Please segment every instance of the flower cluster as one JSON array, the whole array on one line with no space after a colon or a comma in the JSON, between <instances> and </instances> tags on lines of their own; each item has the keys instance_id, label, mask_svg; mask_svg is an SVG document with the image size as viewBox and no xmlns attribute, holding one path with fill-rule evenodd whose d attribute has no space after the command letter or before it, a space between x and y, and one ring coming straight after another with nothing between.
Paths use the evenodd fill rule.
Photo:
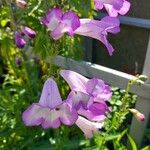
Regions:
<instances>
[{"instance_id":1,"label":"flower cluster","mask_svg":"<svg viewBox=\"0 0 150 150\"><path fill-rule=\"evenodd\" d=\"M103 43L106 47L107 48L110 55L112 55L112 53L114 50L111 44L108 42L107 37L108 33L112 33L114 34L119 32L120 30L119 26L120 24L118 18L108 16L103 18L102 20L94 20L85 18L83 19L79 19L79 18L73 11L69 11L63 14L62 10L59 8L53 8L52 10L48 11L48 12L44 18L42 19L42 23L47 27L49 31L52 31L51 34L50 34L53 39L57 40L63 36L66 31L69 36L73 36L75 34L91 37L97 39Z\"/></svg>"},{"instance_id":2,"label":"flower cluster","mask_svg":"<svg viewBox=\"0 0 150 150\"><path fill-rule=\"evenodd\" d=\"M35 31L30 28L26 26L24 28L23 26L21 32L16 32L15 35L15 42L17 47L20 48L24 48L26 44L26 40L29 39L33 39L35 37L36 33Z\"/></svg>"},{"instance_id":3,"label":"flower cluster","mask_svg":"<svg viewBox=\"0 0 150 150\"><path fill-rule=\"evenodd\" d=\"M111 111L107 105L107 101L111 98L112 95L111 88L102 80L94 78L93 79L89 79L75 72L68 70L61 70L60 74L66 81L70 85L71 91L67 97L67 99L62 101L56 82L51 78L47 79L43 87L42 93L40 99L38 103L34 103L24 112L22 116L24 123L28 126L36 126L40 125L44 128L58 128L61 124L70 125L76 124L84 133L87 138L91 138L95 132L98 132L100 128L102 128L104 120L106 117L106 113Z\"/></svg>"}]
</instances>

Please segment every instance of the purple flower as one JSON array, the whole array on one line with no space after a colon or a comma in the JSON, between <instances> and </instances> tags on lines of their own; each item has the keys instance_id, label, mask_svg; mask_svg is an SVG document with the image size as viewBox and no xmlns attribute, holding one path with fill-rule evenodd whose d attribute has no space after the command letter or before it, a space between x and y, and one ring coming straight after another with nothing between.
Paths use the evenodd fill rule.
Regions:
<instances>
[{"instance_id":1,"label":"purple flower","mask_svg":"<svg viewBox=\"0 0 150 150\"><path fill-rule=\"evenodd\" d=\"M36 36L36 32L30 28L26 26L22 28L22 32L27 36L30 38L34 38Z\"/></svg>"},{"instance_id":2,"label":"purple flower","mask_svg":"<svg viewBox=\"0 0 150 150\"><path fill-rule=\"evenodd\" d=\"M106 16L108 17L104 17L101 21L97 20L87 19L80 19L80 27L76 29L74 33L77 34L85 36L87 36L97 39L103 43L106 47L107 48L110 55L112 55L112 54L114 50L114 49L110 43L109 43L107 39L108 33L109 32L114 34L119 32L120 30L119 26L120 24L119 19L117 18Z\"/></svg>"},{"instance_id":3,"label":"purple flower","mask_svg":"<svg viewBox=\"0 0 150 150\"><path fill-rule=\"evenodd\" d=\"M107 85L102 80L98 79L88 79L85 77L75 72L68 70L61 70L60 74L66 81L69 85L71 89L71 91L68 97L68 98L67 102L71 105L77 109L78 113L79 114L83 116L92 121L98 121L103 120L107 117L105 117L107 111L110 111L105 101L108 101L111 97L112 95L111 88Z\"/></svg>"},{"instance_id":4,"label":"purple flower","mask_svg":"<svg viewBox=\"0 0 150 150\"><path fill-rule=\"evenodd\" d=\"M52 31L51 34L52 38L56 40L60 38L64 35L65 32L67 32L69 36L73 36L74 32L80 25L79 17L72 11L69 11L65 13L63 13L61 9L57 8L54 8L48 12L46 16L42 19L42 23L48 28L48 30Z\"/></svg>"},{"instance_id":5,"label":"purple flower","mask_svg":"<svg viewBox=\"0 0 150 150\"><path fill-rule=\"evenodd\" d=\"M103 125L103 122L93 122L88 120L83 117L79 116L76 122L76 124L83 132L85 136L85 137L90 138L92 138L94 133L96 133L100 130L98 129L101 129Z\"/></svg>"},{"instance_id":6,"label":"purple flower","mask_svg":"<svg viewBox=\"0 0 150 150\"><path fill-rule=\"evenodd\" d=\"M118 14L124 15L129 11L130 7L130 3L128 1L124 0L94 0L94 2L96 9L100 10L104 8L102 7L104 7L110 16L114 17L118 16Z\"/></svg>"},{"instance_id":7,"label":"purple flower","mask_svg":"<svg viewBox=\"0 0 150 150\"><path fill-rule=\"evenodd\" d=\"M23 113L22 118L24 122L27 126L36 126L40 125L44 128L57 128L62 124L60 123L67 125L73 125L76 121L78 117L77 111L69 104L65 101L62 101L57 85L53 79L49 78L45 83L44 85L40 99L41 100L37 103L34 103Z\"/></svg>"},{"instance_id":8,"label":"purple flower","mask_svg":"<svg viewBox=\"0 0 150 150\"><path fill-rule=\"evenodd\" d=\"M24 48L26 44L26 42L23 38L21 34L22 33L16 32L15 35L15 42L17 47L20 48Z\"/></svg>"}]
</instances>

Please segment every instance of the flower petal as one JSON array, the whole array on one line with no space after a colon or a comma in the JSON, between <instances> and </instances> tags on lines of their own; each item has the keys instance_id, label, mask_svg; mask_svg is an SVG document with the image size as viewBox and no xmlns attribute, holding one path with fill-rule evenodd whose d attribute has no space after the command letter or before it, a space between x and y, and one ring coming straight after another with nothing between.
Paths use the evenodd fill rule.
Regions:
<instances>
[{"instance_id":1,"label":"flower petal","mask_svg":"<svg viewBox=\"0 0 150 150\"><path fill-rule=\"evenodd\" d=\"M76 109L75 109L70 105L64 102L62 105L61 104L59 115L60 113L60 119L63 124L68 125L73 125L76 121L78 117L78 113L77 113Z\"/></svg>"},{"instance_id":2,"label":"flower petal","mask_svg":"<svg viewBox=\"0 0 150 150\"><path fill-rule=\"evenodd\" d=\"M81 23L80 27L75 30L75 33L80 35L87 36L97 39L103 43L106 47L107 48L110 55L112 55L112 54L114 50L111 44L108 42L107 37L107 32L116 33L120 31L119 24L119 23L118 19L110 17L104 17L101 21L88 19L80 19L80 23Z\"/></svg>"},{"instance_id":3,"label":"flower petal","mask_svg":"<svg viewBox=\"0 0 150 150\"><path fill-rule=\"evenodd\" d=\"M106 117L106 112L110 112L109 108L108 107L105 102L102 101L98 103L96 102L95 104L95 102L91 105L89 106L87 110L83 108L81 108L78 110L78 114L79 114L85 117L89 120L92 121L96 121L100 122L104 120Z\"/></svg>"},{"instance_id":4,"label":"flower petal","mask_svg":"<svg viewBox=\"0 0 150 150\"><path fill-rule=\"evenodd\" d=\"M86 109L87 107L88 102L90 98L90 96L84 93L77 91L71 91L67 99L67 101L70 105L78 110L81 106Z\"/></svg>"},{"instance_id":5,"label":"flower petal","mask_svg":"<svg viewBox=\"0 0 150 150\"><path fill-rule=\"evenodd\" d=\"M50 35L51 35L51 37L55 40L57 40L63 36L65 32L69 32L69 31L73 32L72 31L71 27L67 26L64 26L66 25L62 23L59 23L57 27L52 31Z\"/></svg>"},{"instance_id":6,"label":"flower petal","mask_svg":"<svg viewBox=\"0 0 150 150\"><path fill-rule=\"evenodd\" d=\"M130 3L128 1L124 0L94 0L94 3L97 10L98 8L100 11L103 7L104 6L107 11L109 15L109 16L116 17L118 16L118 13L122 15L124 15L128 12L130 7Z\"/></svg>"},{"instance_id":7,"label":"flower petal","mask_svg":"<svg viewBox=\"0 0 150 150\"><path fill-rule=\"evenodd\" d=\"M63 103L63 104L58 106L54 109L51 109L47 107L44 107L37 103L33 103L27 110L23 112L22 118L26 126L35 126L42 125L43 128L58 128L61 124L62 123L66 125L71 125L75 123L78 117L77 111L68 104L67 103Z\"/></svg>"},{"instance_id":8,"label":"flower petal","mask_svg":"<svg viewBox=\"0 0 150 150\"><path fill-rule=\"evenodd\" d=\"M74 12L70 11L68 12L67 12L62 16L61 21L58 25L52 32L51 34L52 38L56 40L62 37L66 31L70 36L73 36L75 30L80 26L80 22L79 18Z\"/></svg>"},{"instance_id":9,"label":"flower petal","mask_svg":"<svg viewBox=\"0 0 150 150\"><path fill-rule=\"evenodd\" d=\"M46 25L50 31L53 31L57 26L60 22L61 20L61 18L63 14L62 10L58 8L54 8L48 12L45 18L42 19L42 23Z\"/></svg>"},{"instance_id":10,"label":"flower petal","mask_svg":"<svg viewBox=\"0 0 150 150\"><path fill-rule=\"evenodd\" d=\"M50 108L54 108L62 103L62 101L58 88L56 83L53 79L49 78L49 80L48 78L44 84L42 92L39 103L41 106L49 107Z\"/></svg>"},{"instance_id":11,"label":"flower petal","mask_svg":"<svg viewBox=\"0 0 150 150\"><path fill-rule=\"evenodd\" d=\"M88 81L86 89L89 94L93 96L95 100L97 99L99 101L103 100L106 101L110 99L112 95L111 89L109 85L105 84L104 81L99 79L94 78L92 79L91 79Z\"/></svg>"},{"instance_id":12,"label":"flower petal","mask_svg":"<svg viewBox=\"0 0 150 150\"><path fill-rule=\"evenodd\" d=\"M100 10L103 9L103 3L99 0L94 0L94 4L96 9Z\"/></svg>"},{"instance_id":13,"label":"flower petal","mask_svg":"<svg viewBox=\"0 0 150 150\"><path fill-rule=\"evenodd\" d=\"M66 81L69 85L71 89L72 90L79 91L85 93L86 93L86 85L89 80L90 79L88 79L85 77L73 71L69 70L62 70L61 69L60 74Z\"/></svg>"},{"instance_id":14,"label":"flower petal","mask_svg":"<svg viewBox=\"0 0 150 150\"><path fill-rule=\"evenodd\" d=\"M92 122L88 120L83 117L79 116L76 122L76 125L83 131L84 135L88 138L92 138L94 133L98 132L101 127L102 129L103 123L93 122Z\"/></svg>"},{"instance_id":15,"label":"flower petal","mask_svg":"<svg viewBox=\"0 0 150 150\"><path fill-rule=\"evenodd\" d=\"M129 11L131 5L128 1L124 1L122 8L119 10L119 14L124 15Z\"/></svg>"},{"instance_id":16,"label":"flower petal","mask_svg":"<svg viewBox=\"0 0 150 150\"><path fill-rule=\"evenodd\" d=\"M74 35L73 34L73 30L74 31L80 26L80 22L79 17L72 11L71 11L64 13L64 14L62 18L62 23L65 24L65 25L68 29L68 31L67 31L70 36Z\"/></svg>"}]
</instances>

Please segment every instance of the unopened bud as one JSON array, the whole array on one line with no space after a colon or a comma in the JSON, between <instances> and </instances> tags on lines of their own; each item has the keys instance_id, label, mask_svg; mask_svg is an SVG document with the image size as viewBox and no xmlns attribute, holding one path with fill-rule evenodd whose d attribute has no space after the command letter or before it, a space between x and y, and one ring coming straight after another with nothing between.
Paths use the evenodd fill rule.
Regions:
<instances>
[{"instance_id":1,"label":"unopened bud","mask_svg":"<svg viewBox=\"0 0 150 150\"><path fill-rule=\"evenodd\" d=\"M139 75L139 79L143 81L144 82L149 78L145 75Z\"/></svg>"},{"instance_id":2,"label":"unopened bud","mask_svg":"<svg viewBox=\"0 0 150 150\"><path fill-rule=\"evenodd\" d=\"M23 38L21 34L18 32L16 32L15 35L15 42L17 47L20 48L24 48L26 44L26 42Z\"/></svg>"},{"instance_id":3,"label":"unopened bud","mask_svg":"<svg viewBox=\"0 0 150 150\"><path fill-rule=\"evenodd\" d=\"M22 28L22 32L27 36L30 38L34 38L36 36L36 32L32 29L26 26Z\"/></svg>"},{"instance_id":4,"label":"unopened bud","mask_svg":"<svg viewBox=\"0 0 150 150\"><path fill-rule=\"evenodd\" d=\"M133 113L133 114L137 120L142 122L146 119L145 118L144 114L143 114L137 110L135 109L129 109L130 112Z\"/></svg>"},{"instance_id":5,"label":"unopened bud","mask_svg":"<svg viewBox=\"0 0 150 150\"><path fill-rule=\"evenodd\" d=\"M16 57L15 62L17 66L20 66L22 62L20 57Z\"/></svg>"}]
</instances>

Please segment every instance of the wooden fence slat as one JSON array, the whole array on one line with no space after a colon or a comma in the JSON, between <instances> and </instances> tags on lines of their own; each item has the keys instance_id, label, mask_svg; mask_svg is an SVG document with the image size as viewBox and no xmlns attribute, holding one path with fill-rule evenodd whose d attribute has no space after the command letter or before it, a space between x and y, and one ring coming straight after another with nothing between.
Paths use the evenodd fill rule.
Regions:
<instances>
[{"instance_id":1,"label":"wooden fence slat","mask_svg":"<svg viewBox=\"0 0 150 150\"><path fill-rule=\"evenodd\" d=\"M114 86L117 86L123 89L126 89L127 83L129 80L134 78L136 77L131 75L112 69L108 68L103 66L90 63L83 61L76 61L72 59L63 57L61 56L56 56L53 61L55 65L57 65L63 68L72 70L77 72L81 74L90 78L95 77L105 80L105 81ZM132 87L130 92L131 92L145 98L149 99L150 97L150 85L145 83L140 86L137 86L135 85ZM47 57L46 61L49 62L49 60Z\"/></svg>"}]
</instances>

